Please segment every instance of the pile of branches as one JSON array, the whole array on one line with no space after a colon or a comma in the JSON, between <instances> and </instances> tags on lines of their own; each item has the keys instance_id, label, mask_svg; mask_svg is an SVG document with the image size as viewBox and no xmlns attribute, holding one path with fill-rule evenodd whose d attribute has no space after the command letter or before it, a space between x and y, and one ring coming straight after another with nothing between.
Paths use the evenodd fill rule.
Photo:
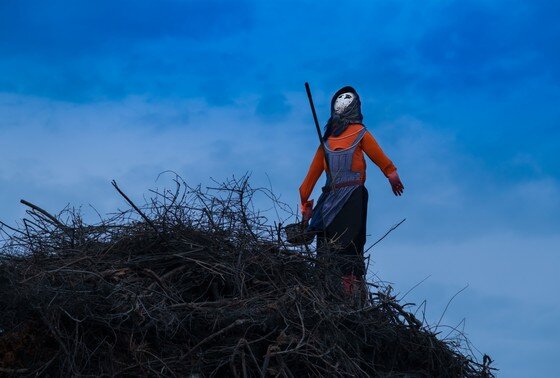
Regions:
<instances>
[{"instance_id":1,"label":"pile of branches","mask_svg":"<svg viewBox=\"0 0 560 378\"><path fill-rule=\"evenodd\" d=\"M317 259L313 248L291 246L284 243L281 224L271 224L263 214L253 208L253 198L258 193L268 195L276 211L281 204L266 189L252 189L244 177L218 184L213 188L190 187L177 178L174 190L153 191L153 197L139 207L113 182L131 208L108 216L94 225L85 225L78 211L68 209L55 216L33 204L22 201L28 208L27 217L16 228L2 223L3 239L0 258L0 366L1 375L52 376L84 375L183 376L199 377L214 376L268 376L493 377L488 356L478 362L463 336L441 339L410 311L410 305L400 305L389 289L378 283L368 283L366 292L353 296L344 293L336 265L330 258Z\"/></svg>"}]
</instances>

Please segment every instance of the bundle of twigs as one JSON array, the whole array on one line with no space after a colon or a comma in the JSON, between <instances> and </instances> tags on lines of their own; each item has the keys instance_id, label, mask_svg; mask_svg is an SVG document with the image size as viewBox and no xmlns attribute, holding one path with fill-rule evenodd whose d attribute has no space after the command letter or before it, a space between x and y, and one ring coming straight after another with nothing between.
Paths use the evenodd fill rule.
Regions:
<instances>
[{"instance_id":1,"label":"bundle of twigs","mask_svg":"<svg viewBox=\"0 0 560 378\"><path fill-rule=\"evenodd\" d=\"M117 213L93 226L84 225L78 212L67 210L55 217L27 201L28 217L17 227L2 226L5 234L0 262L0 374L38 375L231 376L365 376L470 377L490 377L489 359L480 363L464 349L465 340L440 340L381 285L371 282L367 297L350 297L343 292L335 265L327 258L317 260L312 249L284 245L278 228L251 207L255 192L242 177L208 189L190 188L178 179L176 190L158 192L144 205L136 206L114 182L115 187L131 206L130 210Z\"/></svg>"}]
</instances>

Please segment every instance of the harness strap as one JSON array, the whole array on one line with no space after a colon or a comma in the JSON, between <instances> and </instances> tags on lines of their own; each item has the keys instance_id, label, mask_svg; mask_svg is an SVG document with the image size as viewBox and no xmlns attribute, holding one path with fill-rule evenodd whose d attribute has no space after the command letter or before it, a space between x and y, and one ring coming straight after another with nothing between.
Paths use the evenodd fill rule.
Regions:
<instances>
[{"instance_id":1,"label":"harness strap","mask_svg":"<svg viewBox=\"0 0 560 378\"><path fill-rule=\"evenodd\" d=\"M330 144L328 140L325 142L325 146L328 151L332 153L337 153L341 152L348 151L356 147L361 141L361 140L364 136L367 130L364 126L357 134L358 134L354 141L352 145L345 149L339 150L333 150L330 148Z\"/></svg>"},{"instance_id":2,"label":"harness strap","mask_svg":"<svg viewBox=\"0 0 560 378\"><path fill-rule=\"evenodd\" d=\"M365 181L361 180L351 180L353 181L348 181L340 183L334 185L330 185L322 187L322 192L327 193L325 192L330 192L333 188L334 187L334 190L345 187L352 186L356 186L363 185Z\"/></svg>"}]
</instances>

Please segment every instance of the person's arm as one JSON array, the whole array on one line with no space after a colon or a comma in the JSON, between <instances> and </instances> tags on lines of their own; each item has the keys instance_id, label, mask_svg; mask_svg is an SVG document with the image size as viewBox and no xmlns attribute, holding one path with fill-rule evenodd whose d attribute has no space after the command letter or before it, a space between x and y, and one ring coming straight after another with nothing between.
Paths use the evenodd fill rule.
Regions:
<instances>
[{"instance_id":1,"label":"person's arm","mask_svg":"<svg viewBox=\"0 0 560 378\"><path fill-rule=\"evenodd\" d=\"M313 201L309 201L309 197L312 193L313 189L324 170L324 151L320 146L317 150L309 168L308 172L299 189L300 196L301 202L301 210L305 216L305 212L309 213L313 205Z\"/></svg>"},{"instance_id":2,"label":"person's arm","mask_svg":"<svg viewBox=\"0 0 560 378\"><path fill-rule=\"evenodd\" d=\"M400 179L396 168L390 159L385 154L371 133L367 130L362 140L362 149L367 155L379 168L388 179L391 185L393 193L399 197L404 191L404 187Z\"/></svg>"}]
</instances>

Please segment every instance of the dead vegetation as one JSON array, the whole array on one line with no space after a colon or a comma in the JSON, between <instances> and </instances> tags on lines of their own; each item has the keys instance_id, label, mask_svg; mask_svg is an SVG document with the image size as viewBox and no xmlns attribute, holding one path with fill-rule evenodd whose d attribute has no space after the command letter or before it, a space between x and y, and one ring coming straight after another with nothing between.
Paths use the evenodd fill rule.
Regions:
<instances>
[{"instance_id":1,"label":"dead vegetation","mask_svg":"<svg viewBox=\"0 0 560 378\"><path fill-rule=\"evenodd\" d=\"M209 376L264 376L492 377L488 358L478 363L460 332L443 341L411 313L412 304L399 304L388 288L376 283L368 283L367 300L345 296L332 258L317 260L312 249L288 246L282 240L279 229L252 207L252 199L256 192L268 195L275 206L280 206L268 190L253 190L244 178L230 180L213 188L191 188L177 178L175 190L156 192L143 206L137 206L114 184L132 208L110 216L93 226L84 224L78 212L67 210L55 217L29 202L28 217L16 228L3 224L4 239L0 261L0 374L19 376Z\"/></svg>"}]
</instances>

